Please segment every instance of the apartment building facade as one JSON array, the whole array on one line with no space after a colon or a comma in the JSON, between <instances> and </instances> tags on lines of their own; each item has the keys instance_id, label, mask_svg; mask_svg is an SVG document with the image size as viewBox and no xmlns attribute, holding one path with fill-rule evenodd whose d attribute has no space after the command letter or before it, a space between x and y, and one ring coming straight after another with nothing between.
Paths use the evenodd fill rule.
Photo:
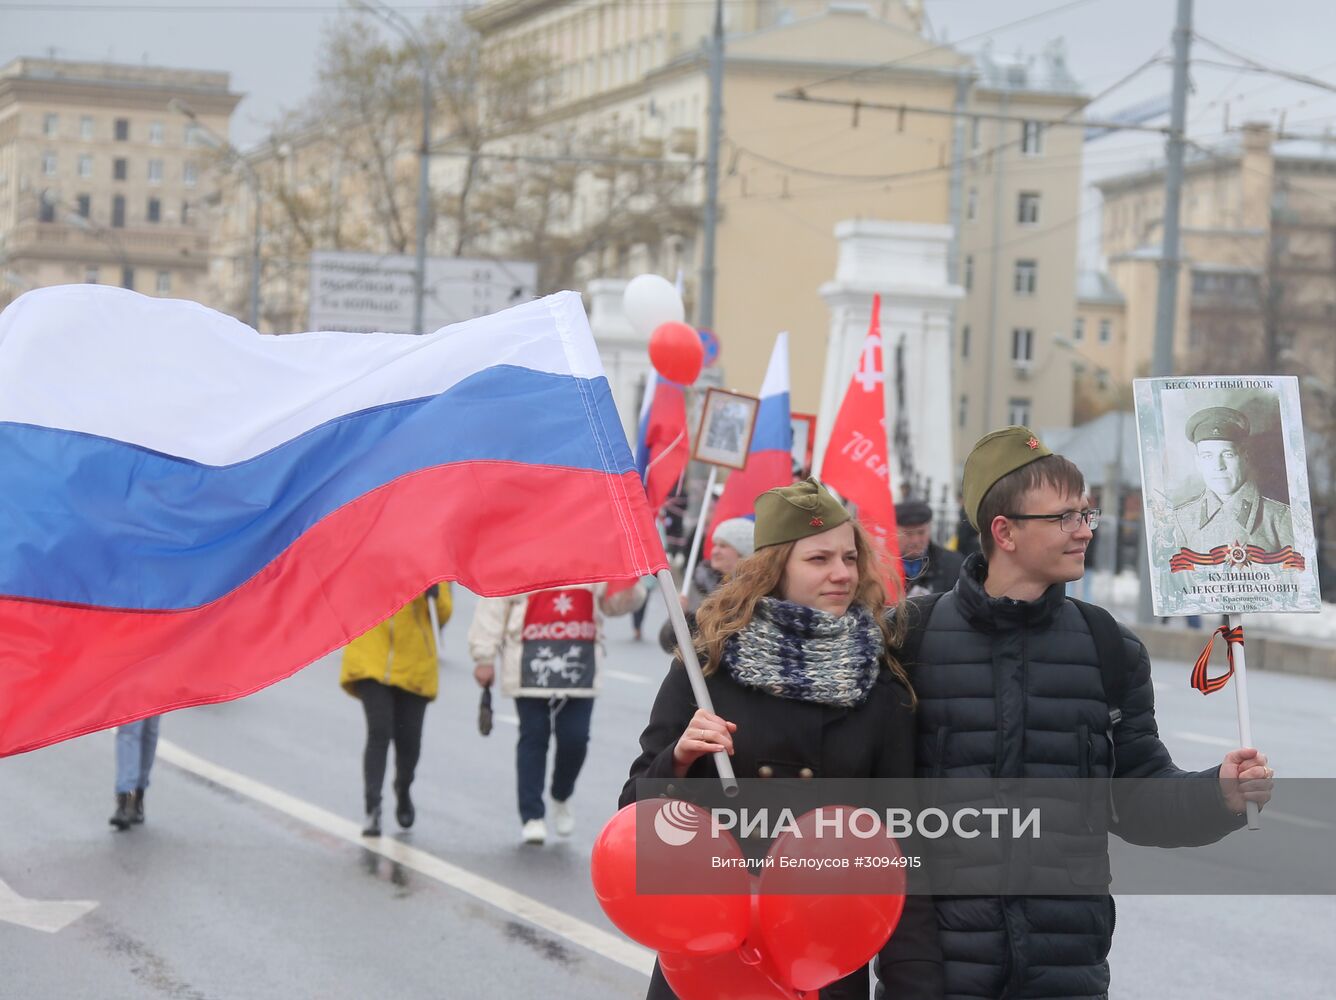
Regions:
<instances>
[{"instance_id":1,"label":"apartment building facade","mask_svg":"<svg viewBox=\"0 0 1336 1000\"><path fill-rule=\"evenodd\" d=\"M168 107L173 98L190 102L202 123L223 134L240 96L230 91L228 73L21 57L0 68L0 284L0 305L32 287L72 282L108 283L155 295L203 298L210 253L208 231L204 219L206 170L210 152L192 121Z\"/></svg>"},{"instance_id":2,"label":"apartment building facade","mask_svg":"<svg viewBox=\"0 0 1336 1000\"><path fill-rule=\"evenodd\" d=\"M1073 376L1080 357L1071 350L1069 338L1075 322L1077 220L1079 215L1082 128L1044 124L1064 120L1078 122L1085 100L1065 64L1061 47L1054 43L1037 59L1002 58L985 49L976 59L978 77L971 94L969 127L960 236L960 280L967 294L956 318L956 451L963 455L982 434L1007 423L1041 428L1069 426L1073 416Z\"/></svg>"}]
</instances>

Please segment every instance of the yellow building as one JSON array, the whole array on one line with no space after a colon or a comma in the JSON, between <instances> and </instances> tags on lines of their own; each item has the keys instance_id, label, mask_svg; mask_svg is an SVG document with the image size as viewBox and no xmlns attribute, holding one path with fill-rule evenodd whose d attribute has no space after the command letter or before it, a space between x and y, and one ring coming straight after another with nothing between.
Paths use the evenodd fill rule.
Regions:
<instances>
[{"instance_id":1,"label":"yellow building","mask_svg":"<svg viewBox=\"0 0 1336 1000\"><path fill-rule=\"evenodd\" d=\"M228 73L21 57L0 69L0 284L0 305L29 288L77 281L116 284L149 294L205 298L204 280L210 257L209 235L201 214L206 193L204 168L210 153L190 122L167 106L173 98L189 101L205 124L223 133L240 96L230 91Z\"/></svg>"},{"instance_id":2,"label":"yellow building","mask_svg":"<svg viewBox=\"0 0 1336 1000\"><path fill-rule=\"evenodd\" d=\"M1073 421L1080 425L1110 409L1130 405L1130 380L1140 374L1130 369L1124 297L1108 275L1102 272L1082 271L1077 274L1076 316L1069 341L1073 356L1074 386Z\"/></svg>"},{"instance_id":3,"label":"yellow building","mask_svg":"<svg viewBox=\"0 0 1336 1000\"><path fill-rule=\"evenodd\" d=\"M1016 120L977 119L974 150L959 151L960 213L969 188L973 217L962 221L960 252L975 270L961 320L971 328L959 351L958 388L940 386L941 393L968 397L957 434L968 441L1012 415L1063 426L1071 419L1070 363L1048 364L1050 340L1072 326L1079 162L1080 129L1053 130L1040 136L1023 118L1049 119L1080 110L1082 100L1053 52L1036 67L993 64L980 69L970 57L924 38L919 4L889 0L872 4L727 4L715 322L729 385L749 392L758 389L776 332L790 330L793 409L816 413L831 317L817 290L836 273L836 224L855 219L944 224L952 221L951 187L956 129L952 108L1008 115ZM711 5L650 5L627 0L594 6L549 0L493 0L469 15L487 57L502 61L520 52L544 52L553 63L552 82L523 132L497 138L490 151L518 150L521 138L600 129L620 137L621 149L679 164L685 178L678 196L693 222L646 243L623 237L584 259L569 281L578 287L600 275L626 277L642 271L684 275L689 314L699 296L700 228L708 105L707 40L713 15ZM626 197L621 183L633 170L597 166L583 171L572 189L571 224ZM1028 368L1008 364L1012 330L1031 329ZM1037 265L1037 285L1029 292L1013 292L1014 268L1021 259ZM433 183L445 191L458 182L458 162L436 166ZM899 114L847 106L858 101L923 109ZM990 208L999 194L1005 201L996 220Z\"/></svg>"}]
</instances>

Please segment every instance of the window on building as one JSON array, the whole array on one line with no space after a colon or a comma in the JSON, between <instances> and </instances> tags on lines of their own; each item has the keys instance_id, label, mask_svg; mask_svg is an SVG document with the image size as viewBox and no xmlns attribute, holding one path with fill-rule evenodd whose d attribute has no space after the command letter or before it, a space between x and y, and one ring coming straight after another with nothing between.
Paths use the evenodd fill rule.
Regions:
<instances>
[{"instance_id":1,"label":"window on building","mask_svg":"<svg viewBox=\"0 0 1336 1000\"><path fill-rule=\"evenodd\" d=\"M39 201L39 221L45 223L55 222L55 206L53 202L41 197Z\"/></svg>"},{"instance_id":2,"label":"window on building","mask_svg":"<svg viewBox=\"0 0 1336 1000\"><path fill-rule=\"evenodd\" d=\"M971 118L971 148L975 150L979 149L981 144L981 120L977 117Z\"/></svg>"},{"instance_id":3,"label":"window on building","mask_svg":"<svg viewBox=\"0 0 1336 1000\"><path fill-rule=\"evenodd\" d=\"M166 270L159 270L156 275L156 282L155 287L158 294L166 294L171 292L171 272Z\"/></svg>"},{"instance_id":4,"label":"window on building","mask_svg":"<svg viewBox=\"0 0 1336 1000\"><path fill-rule=\"evenodd\" d=\"M1013 362L1019 364L1030 364L1033 360L1034 332L1032 328L1012 328L1012 346L1011 357Z\"/></svg>"},{"instance_id":5,"label":"window on building","mask_svg":"<svg viewBox=\"0 0 1336 1000\"><path fill-rule=\"evenodd\" d=\"M132 290L134 286L135 273L133 267L127 265L122 267L121 283L121 287Z\"/></svg>"},{"instance_id":6,"label":"window on building","mask_svg":"<svg viewBox=\"0 0 1336 1000\"><path fill-rule=\"evenodd\" d=\"M1022 122L1021 151L1023 155L1034 156L1042 155L1044 135L1041 122L1031 121Z\"/></svg>"},{"instance_id":7,"label":"window on building","mask_svg":"<svg viewBox=\"0 0 1336 1000\"><path fill-rule=\"evenodd\" d=\"M186 162L183 166L183 184L187 187L195 187L197 183L197 165L192 162Z\"/></svg>"},{"instance_id":8,"label":"window on building","mask_svg":"<svg viewBox=\"0 0 1336 1000\"><path fill-rule=\"evenodd\" d=\"M152 159L148 161L148 182L154 184L161 184L163 177L163 161L160 159Z\"/></svg>"},{"instance_id":9,"label":"window on building","mask_svg":"<svg viewBox=\"0 0 1336 1000\"><path fill-rule=\"evenodd\" d=\"M43 117L43 134L47 137L54 137L58 134L59 126L59 116L55 113L46 113Z\"/></svg>"},{"instance_id":10,"label":"window on building","mask_svg":"<svg viewBox=\"0 0 1336 1000\"><path fill-rule=\"evenodd\" d=\"M968 408L968 396L962 393L959 398L958 409L958 426L962 428L966 427Z\"/></svg>"},{"instance_id":11,"label":"window on building","mask_svg":"<svg viewBox=\"0 0 1336 1000\"><path fill-rule=\"evenodd\" d=\"M162 122L154 121L149 124L148 134L149 142L155 145L161 145L164 140L164 127Z\"/></svg>"},{"instance_id":12,"label":"window on building","mask_svg":"<svg viewBox=\"0 0 1336 1000\"><path fill-rule=\"evenodd\" d=\"M77 195L77 211L79 216L86 219L90 217L91 209L91 196L85 193Z\"/></svg>"},{"instance_id":13,"label":"window on building","mask_svg":"<svg viewBox=\"0 0 1336 1000\"><path fill-rule=\"evenodd\" d=\"M1101 319L1099 322L1099 331L1098 335L1099 343L1106 344L1111 341L1112 325L1110 319Z\"/></svg>"},{"instance_id":14,"label":"window on building","mask_svg":"<svg viewBox=\"0 0 1336 1000\"><path fill-rule=\"evenodd\" d=\"M147 203L146 214L146 221L152 223L157 223L161 221L161 203L159 199L155 198L149 198Z\"/></svg>"},{"instance_id":15,"label":"window on building","mask_svg":"<svg viewBox=\"0 0 1336 1000\"><path fill-rule=\"evenodd\" d=\"M1038 223L1039 217L1040 193L1024 191L1019 193L1017 219L1018 223L1022 225L1033 225Z\"/></svg>"},{"instance_id":16,"label":"window on building","mask_svg":"<svg viewBox=\"0 0 1336 1000\"><path fill-rule=\"evenodd\" d=\"M1073 331L1073 339L1078 342L1083 341L1085 334L1085 320L1082 316L1075 319Z\"/></svg>"},{"instance_id":17,"label":"window on building","mask_svg":"<svg viewBox=\"0 0 1336 1000\"><path fill-rule=\"evenodd\" d=\"M978 202L978 192L976 188L970 188L967 195L966 214L967 221L975 221L977 218Z\"/></svg>"},{"instance_id":18,"label":"window on building","mask_svg":"<svg viewBox=\"0 0 1336 1000\"><path fill-rule=\"evenodd\" d=\"M111 225L114 227L124 227L125 223L125 198L121 195L113 196Z\"/></svg>"},{"instance_id":19,"label":"window on building","mask_svg":"<svg viewBox=\"0 0 1336 1000\"><path fill-rule=\"evenodd\" d=\"M99 283L100 273L98 265L90 265L85 268L84 279L84 283L95 284Z\"/></svg>"},{"instance_id":20,"label":"window on building","mask_svg":"<svg viewBox=\"0 0 1336 1000\"><path fill-rule=\"evenodd\" d=\"M42 160L42 171L44 176L56 176L58 168L58 161L56 152L47 151L43 153Z\"/></svg>"},{"instance_id":21,"label":"window on building","mask_svg":"<svg viewBox=\"0 0 1336 1000\"><path fill-rule=\"evenodd\" d=\"M94 137L94 120L92 116L81 116L80 123L80 138L84 140L92 140Z\"/></svg>"},{"instance_id":22,"label":"window on building","mask_svg":"<svg viewBox=\"0 0 1336 1000\"><path fill-rule=\"evenodd\" d=\"M1008 424L1027 426L1031 423L1031 400L1024 398L1013 398L1008 401Z\"/></svg>"},{"instance_id":23,"label":"window on building","mask_svg":"<svg viewBox=\"0 0 1336 1000\"><path fill-rule=\"evenodd\" d=\"M1036 292L1037 280L1037 261L1030 259L1020 259L1015 262L1014 285L1014 291L1019 295L1032 295Z\"/></svg>"},{"instance_id":24,"label":"window on building","mask_svg":"<svg viewBox=\"0 0 1336 1000\"><path fill-rule=\"evenodd\" d=\"M180 212L180 221L183 226L189 224L191 215L191 207L190 202L182 200Z\"/></svg>"},{"instance_id":25,"label":"window on building","mask_svg":"<svg viewBox=\"0 0 1336 1000\"><path fill-rule=\"evenodd\" d=\"M961 358L969 358L970 349L971 329L969 324L964 324L961 330Z\"/></svg>"},{"instance_id":26,"label":"window on building","mask_svg":"<svg viewBox=\"0 0 1336 1000\"><path fill-rule=\"evenodd\" d=\"M128 141L129 137L129 120L125 118L117 118L114 124L114 139L117 141Z\"/></svg>"},{"instance_id":27,"label":"window on building","mask_svg":"<svg viewBox=\"0 0 1336 1000\"><path fill-rule=\"evenodd\" d=\"M78 162L78 177L86 179L91 179L93 175L93 157L88 154L79 155Z\"/></svg>"},{"instance_id":28,"label":"window on building","mask_svg":"<svg viewBox=\"0 0 1336 1000\"><path fill-rule=\"evenodd\" d=\"M968 254L965 259L963 278L963 286L966 291L970 291L973 285L974 269L974 257Z\"/></svg>"},{"instance_id":29,"label":"window on building","mask_svg":"<svg viewBox=\"0 0 1336 1000\"><path fill-rule=\"evenodd\" d=\"M113 179L122 181L127 179L128 173L128 161L124 158L116 158L113 162Z\"/></svg>"}]
</instances>

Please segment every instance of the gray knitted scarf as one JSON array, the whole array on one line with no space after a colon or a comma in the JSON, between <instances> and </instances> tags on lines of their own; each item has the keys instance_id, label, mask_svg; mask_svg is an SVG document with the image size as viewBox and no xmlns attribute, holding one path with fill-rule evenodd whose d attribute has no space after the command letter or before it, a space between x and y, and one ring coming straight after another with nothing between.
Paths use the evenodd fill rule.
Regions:
<instances>
[{"instance_id":1,"label":"gray knitted scarf","mask_svg":"<svg viewBox=\"0 0 1336 1000\"><path fill-rule=\"evenodd\" d=\"M864 702L875 684L883 650L883 637L879 626L864 609L856 607L839 617L808 607L768 597L761 599L749 624L726 641L721 658L723 666L739 684L783 698L841 707L854 707Z\"/></svg>"}]
</instances>

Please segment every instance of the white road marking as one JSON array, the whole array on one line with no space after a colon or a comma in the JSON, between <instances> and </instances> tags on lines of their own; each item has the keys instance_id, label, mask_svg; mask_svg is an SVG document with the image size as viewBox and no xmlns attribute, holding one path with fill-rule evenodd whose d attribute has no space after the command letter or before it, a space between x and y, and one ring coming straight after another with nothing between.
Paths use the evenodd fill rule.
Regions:
<instances>
[{"instance_id":1,"label":"white road marking","mask_svg":"<svg viewBox=\"0 0 1336 1000\"><path fill-rule=\"evenodd\" d=\"M635 674L618 670L610 669L605 668L603 672L606 676L620 680L638 684L647 684L651 682L648 678Z\"/></svg>"},{"instance_id":2,"label":"white road marking","mask_svg":"<svg viewBox=\"0 0 1336 1000\"><path fill-rule=\"evenodd\" d=\"M0 879L0 922L6 922L49 933L56 933L94 909L100 904L96 901L82 900L43 900L29 899L21 895Z\"/></svg>"},{"instance_id":3,"label":"white road marking","mask_svg":"<svg viewBox=\"0 0 1336 1000\"><path fill-rule=\"evenodd\" d=\"M493 717L495 721L503 722L512 725L518 726L519 721L517 716L508 714L494 713Z\"/></svg>"},{"instance_id":4,"label":"white road marking","mask_svg":"<svg viewBox=\"0 0 1336 1000\"><path fill-rule=\"evenodd\" d=\"M167 740L158 741L158 758L295 818L327 834L387 858L634 971L649 976L655 957L653 952L545 904L390 837L362 837L360 824L204 759Z\"/></svg>"},{"instance_id":5,"label":"white road marking","mask_svg":"<svg viewBox=\"0 0 1336 1000\"><path fill-rule=\"evenodd\" d=\"M1238 749L1238 741L1214 736L1185 731L1177 731L1171 734L1174 738L1203 744L1231 749Z\"/></svg>"}]
</instances>

